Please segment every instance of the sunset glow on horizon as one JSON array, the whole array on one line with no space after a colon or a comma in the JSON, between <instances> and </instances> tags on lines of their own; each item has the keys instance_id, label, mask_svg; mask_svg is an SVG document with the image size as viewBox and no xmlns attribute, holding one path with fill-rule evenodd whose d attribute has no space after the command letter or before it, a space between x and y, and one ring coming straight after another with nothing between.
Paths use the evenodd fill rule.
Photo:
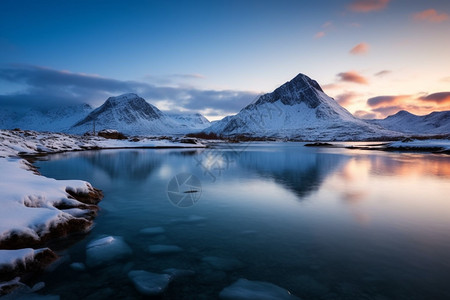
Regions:
<instances>
[{"instance_id":1,"label":"sunset glow on horizon","mask_svg":"<svg viewBox=\"0 0 450 300\"><path fill-rule=\"evenodd\" d=\"M181 2L133 1L7 1L0 2L0 105L5 108L20 109L49 105L86 102L94 106L100 105L108 97L130 92L136 93L163 110L179 112L200 112L212 121L236 113L262 93L269 93L301 72L319 82L326 93L356 116L362 118L383 118L403 110L420 115L450 109L450 1L366 0L328 1L323 0L306 4L300 1L203 1Z\"/></svg>"}]
</instances>

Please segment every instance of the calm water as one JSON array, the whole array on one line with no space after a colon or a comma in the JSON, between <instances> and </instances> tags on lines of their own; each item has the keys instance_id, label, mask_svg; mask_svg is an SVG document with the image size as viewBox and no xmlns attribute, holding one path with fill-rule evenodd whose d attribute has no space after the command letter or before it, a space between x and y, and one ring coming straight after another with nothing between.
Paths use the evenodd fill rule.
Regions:
<instances>
[{"instance_id":1,"label":"calm water","mask_svg":"<svg viewBox=\"0 0 450 300\"><path fill-rule=\"evenodd\" d=\"M177 280L170 285L164 299L215 299L221 290L239 278L272 282L305 299L450 299L450 157L427 154L405 154L339 149L318 149L303 147L302 143L274 144L223 145L214 149L188 150L111 150L51 155L48 160L35 163L43 175L59 179L85 179L104 191L105 197L100 205L102 209L90 234L59 253L63 258L58 266L40 278L47 286L39 293L60 295L62 299L78 299L90 296L94 299L140 298L127 276L128 270L141 269L158 273L167 268L189 269L197 272L195 276ZM110 264L77 271L69 266L75 262L86 263L86 244L105 235L121 236L132 249L133 255ZM168 200L169 181L179 173L193 174L201 183L201 192L184 193L198 200L194 206L179 208ZM176 245L182 248L183 252L167 255L156 255L148 253L148 247L155 244ZM158 236L139 233L142 228L161 226L166 231ZM223 267L209 263L204 257L218 257L232 263Z\"/></svg>"}]
</instances>

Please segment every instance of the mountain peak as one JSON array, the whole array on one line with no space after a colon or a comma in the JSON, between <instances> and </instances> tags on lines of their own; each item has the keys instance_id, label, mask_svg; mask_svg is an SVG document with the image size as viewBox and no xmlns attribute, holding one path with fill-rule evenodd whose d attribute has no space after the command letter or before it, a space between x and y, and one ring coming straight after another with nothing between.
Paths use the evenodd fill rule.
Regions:
<instances>
[{"instance_id":1,"label":"mountain peak","mask_svg":"<svg viewBox=\"0 0 450 300\"><path fill-rule=\"evenodd\" d=\"M394 116L415 116L415 115L405 110L401 110L396 113L397 114L391 115Z\"/></svg>"},{"instance_id":2,"label":"mountain peak","mask_svg":"<svg viewBox=\"0 0 450 300\"><path fill-rule=\"evenodd\" d=\"M255 105L266 103L273 103L280 100L285 105L294 105L304 103L311 108L315 108L323 102L323 91L319 84L314 80L303 74L299 73L296 77L277 88L271 93L266 94L260 97L255 103L246 107L252 107Z\"/></svg>"},{"instance_id":3,"label":"mountain peak","mask_svg":"<svg viewBox=\"0 0 450 300\"><path fill-rule=\"evenodd\" d=\"M323 92L322 88L320 86L317 82L306 75L302 73L300 73L290 81L285 84L293 84L297 86L302 86L305 88L309 86L311 86L320 91Z\"/></svg>"},{"instance_id":4,"label":"mountain peak","mask_svg":"<svg viewBox=\"0 0 450 300\"><path fill-rule=\"evenodd\" d=\"M127 103L133 100L139 100L146 101L135 93L127 93L118 96L110 97L105 101L108 102L112 104Z\"/></svg>"}]
</instances>

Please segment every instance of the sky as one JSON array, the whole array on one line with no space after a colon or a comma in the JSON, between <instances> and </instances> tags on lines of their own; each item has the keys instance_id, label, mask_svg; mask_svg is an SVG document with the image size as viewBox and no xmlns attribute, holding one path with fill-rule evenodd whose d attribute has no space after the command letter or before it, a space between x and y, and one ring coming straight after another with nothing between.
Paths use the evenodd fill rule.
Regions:
<instances>
[{"instance_id":1,"label":"sky","mask_svg":"<svg viewBox=\"0 0 450 300\"><path fill-rule=\"evenodd\" d=\"M313 1L291 0L163 1L94 1L49 1L0 0L0 107L21 110L32 108L44 109L57 105L88 103L95 107L100 105L109 97L133 91L164 111L183 112L200 112L212 121L236 113L263 93L267 93L301 73L305 74L319 82L325 92L356 116L363 118L383 118L404 109L419 115L450 109L450 1L434 0L319 0Z\"/></svg>"}]
</instances>

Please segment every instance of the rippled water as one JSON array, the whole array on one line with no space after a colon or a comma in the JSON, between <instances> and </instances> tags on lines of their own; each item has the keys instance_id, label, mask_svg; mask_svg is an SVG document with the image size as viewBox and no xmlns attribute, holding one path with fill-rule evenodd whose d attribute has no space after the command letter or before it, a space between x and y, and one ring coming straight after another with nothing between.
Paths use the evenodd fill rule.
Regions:
<instances>
[{"instance_id":1,"label":"rippled water","mask_svg":"<svg viewBox=\"0 0 450 300\"><path fill-rule=\"evenodd\" d=\"M59 253L63 258L55 268L38 279L47 284L40 293L60 295L62 299L76 299L89 297L93 299L130 298L140 297L126 274L131 270L144 270L159 273L168 268L180 268L196 271L195 276L182 278L171 283L163 299L215 299L223 288L241 278L270 282L291 291L295 295L304 299L450 299L450 157L428 154L405 154L342 149L308 148L299 143L254 143L249 145L222 145L212 149L186 150L165 149L109 150L51 155L48 160L35 163L43 175L59 179L85 179L104 191L105 197L100 205L102 209L90 234ZM84 271L69 267L73 262L86 264L86 247L89 242L106 235L120 236L131 249L133 254L109 264L89 267ZM198 180L176 195L188 201L185 205L176 205L180 198L171 197L168 189L174 192L173 178L179 173L178 183L192 175ZM149 245L177 245L183 251L165 255L150 254ZM163 233L151 235L139 232L147 227L163 227Z\"/></svg>"}]
</instances>

